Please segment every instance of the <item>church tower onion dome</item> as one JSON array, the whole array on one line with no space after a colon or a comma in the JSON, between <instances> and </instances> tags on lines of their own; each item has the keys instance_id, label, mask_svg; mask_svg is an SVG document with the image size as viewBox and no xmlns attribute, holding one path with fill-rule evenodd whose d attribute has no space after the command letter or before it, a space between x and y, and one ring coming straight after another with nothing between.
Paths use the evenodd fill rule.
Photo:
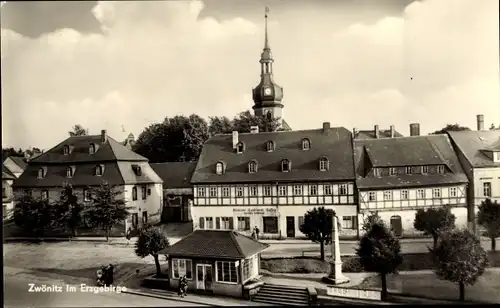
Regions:
<instances>
[{"instance_id":1,"label":"church tower onion dome","mask_svg":"<svg viewBox=\"0 0 500 308\"><path fill-rule=\"evenodd\" d=\"M253 90L253 98L254 104L253 108L256 112L265 107L283 108L281 102L283 98L283 88L274 82L273 77L273 62L274 62L269 44L268 36L267 21L269 9L266 6L265 23L265 44L260 58L261 70L261 78L260 82Z\"/></svg>"}]
</instances>

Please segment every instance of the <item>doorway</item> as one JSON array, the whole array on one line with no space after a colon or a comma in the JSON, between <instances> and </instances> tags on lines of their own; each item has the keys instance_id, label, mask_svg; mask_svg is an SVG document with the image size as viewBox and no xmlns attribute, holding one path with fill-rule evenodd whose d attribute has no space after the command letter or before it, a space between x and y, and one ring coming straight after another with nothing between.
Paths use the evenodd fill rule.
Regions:
<instances>
[{"instance_id":1,"label":"doorway","mask_svg":"<svg viewBox=\"0 0 500 308\"><path fill-rule=\"evenodd\" d=\"M132 216L132 228L133 230L137 230L138 228L138 213L133 213Z\"/></svg>"},{"instance_id":2,"label":"doorway","mask_svg":"<svg viewBox=\"0 0 500 308\"><path fill-rule=\"evenodd\" d=\"M392 216L390 220L390 222L391 230L394 232L395 236L400 237L402 236L402 224L401 217L399 216Z\"/></svg>"},{"instance_id":3,"label":"doorway","mask_svg":"<svg viewBox=\"0 0 500 308\"><path fill-rule=\"evenodd\" d=\"M212 266L209 264L197 264L197 288L198 290L211 291L213 290L213 283Z\"/></svg>"},{"instance_id":4,"label":"doorway","mask_svg":"<svg viewBox=\"0 0 500 308\"><path fill-rule=\"evenodd\" d=\"M287 216L286 219L287 237L292 238L296 237L295 236L295 217L293 216Z\"/></svg>"}]
</instances>

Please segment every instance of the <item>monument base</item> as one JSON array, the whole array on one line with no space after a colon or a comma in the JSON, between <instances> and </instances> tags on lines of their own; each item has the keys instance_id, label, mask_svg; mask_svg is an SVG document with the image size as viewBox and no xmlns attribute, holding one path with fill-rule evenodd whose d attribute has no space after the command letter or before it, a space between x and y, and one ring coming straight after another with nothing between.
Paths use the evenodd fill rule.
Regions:
<instances>
[{"instance_id":1,"label":"monument base","mask_svg":"<svg viewBox=\"0 0 500 308\"><path fill-rule=\"evenodd\" d=\"M346 283L350 281L350 279L342 274L342 262L340 261L336 261L331 263L331 270L329 275L322 278L322 281L329 284L333 284L335 285L342 284Z\"/></svg>"}]
</instances>

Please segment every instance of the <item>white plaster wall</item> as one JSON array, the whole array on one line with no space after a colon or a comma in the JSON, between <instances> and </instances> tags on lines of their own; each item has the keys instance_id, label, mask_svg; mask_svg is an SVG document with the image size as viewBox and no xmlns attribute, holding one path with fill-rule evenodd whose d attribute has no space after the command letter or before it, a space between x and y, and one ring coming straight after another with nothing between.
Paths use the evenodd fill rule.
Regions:
<instances>
[{"instance_id":1,"label":"white plaster wall","mask_svg":"<svg viewBox=\"0 0 500 308\"><path fill-rule=\"evenodd\" d=\"M482 201L486 199L483 192L483 182L491 182L491 200L500 202L500 166L495 168L474 168L473 171L474 182L473 180L474 188L474 202L476 206L480 205Z\"/></svg>"},{"instance_id":2,"label":"white plaster wall","mask_svg":"<svg viewBox=\"0 0 500 308\"><path fill-rule=\"evenodd\" d=\"M147 186L147 189L151 189L151 195L146 195L146 199L142 199L142 184L136 185L124 185L124 197L127 202L127 206L131 207L130 212L138 214L139 225L141 225L143 212L146 211L148 216L148 223L154 224L160 221L161 215L162 206L163 198L163 186L160 182L155 184L143 184ZM134 201L132 197L132 191L134 186L138 187L137 188L137 200ZM132 218L128 217L126 225L126 230L130 226L132 222Z\"/></svg>"}]
</instances>

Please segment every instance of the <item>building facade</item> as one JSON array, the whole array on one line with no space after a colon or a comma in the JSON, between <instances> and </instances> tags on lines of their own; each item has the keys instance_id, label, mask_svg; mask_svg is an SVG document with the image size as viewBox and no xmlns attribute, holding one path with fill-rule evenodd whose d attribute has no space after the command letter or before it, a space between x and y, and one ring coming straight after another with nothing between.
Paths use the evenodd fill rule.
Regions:
<instances>
[{"instance_id":1,"label":"building facade","mask_svg":"<svg viewBox=\"0 0 500 308\"><path fill-rule=\"evenodd\" d=\"M6 158L4 162L3 161L3 166L12 174L17 178L23 173L27 166L27 160L25 157L11 156L7 158Z\"/></svg>"},{"instance_id":2,"label":"building facade","mask_svg":"<svg viewBox=\"0 0 500 308\"><path fill-rule=\"evenodd\" d=\"M16 178L14 174L13 174L4 166L2 166L2 198L3 218L4 220L12 217L12 212L14 205L14 197L12 187L13 182Z\"/></svg>"},{"instance_id":3,"label":"building facade","mask_svg":"<svg viewBox=\"0 0 500 308\"><path fill-rule=\"evenodd\" d=\"M494 201L500 202L500 130L484 130L484 115L477 115L478 131L468 131L448 132L464 170L469 180L468 194L469 214L468 220L470 229L475 229L476 225L476 216L480 203L488 198Z\"/></svg>"},{"instance_id":4,"label":"building facade","mask_svg":"<svg viewBox=\"0 0 500 308\"><path fill-rule=\"evenodd\" d=\"M228 229L250 234L256 226L264 238L295 238L304 236L299 229L305 213L315 207L323 206L329 209L333 209L343 222L342 235L357 236L357 213L352 155L352 135L347 129L338 127L332 128L325 122L322 129L284 132L237 134L217 135L209 139L204 146L191 181L194 188L194 200L192 215L195 229Z\"/></svg>"},{"instance_id":5,"label":"building facade","mask_svg":"<svg viewBox=\"0 0 500 308\"><path fill-rule=\"evenodd\" d=\"M31 194L36 198L47 199L52 202L58 200L64 183L71 184L84 204L90 202L90 188L98 186L104 181L116 187L121 193L120 197L126 201L126 205L131 207L131 215L124 224L124 232L130 228L135 229L146 223L153 224L160 221L162 206L163 182L150 166L147 159L135 153L107 135L104 129L100 135L75 136L68 138L48 151L29 161L26 171L13 183L14 195Z\"/></svg>"},{"instance_id":6,"label":"building facade","mask_svg":"<svg viewBox=\"0 0 500 308\"><path fill-rule=\"evenodd\" d=\"M417 210L448 205L452 206L452 212L456 217L456 226L467 226L467 178L452 147L447 135L414 136L408 137L381 138L368 140L354 140L354 160L356 171L356 181L359 197L359 220L361 221L372 212L378 212L379 216L400 236L411 236L420 233L414 229L413 224Z\"/></svg>"}]
</instances>

